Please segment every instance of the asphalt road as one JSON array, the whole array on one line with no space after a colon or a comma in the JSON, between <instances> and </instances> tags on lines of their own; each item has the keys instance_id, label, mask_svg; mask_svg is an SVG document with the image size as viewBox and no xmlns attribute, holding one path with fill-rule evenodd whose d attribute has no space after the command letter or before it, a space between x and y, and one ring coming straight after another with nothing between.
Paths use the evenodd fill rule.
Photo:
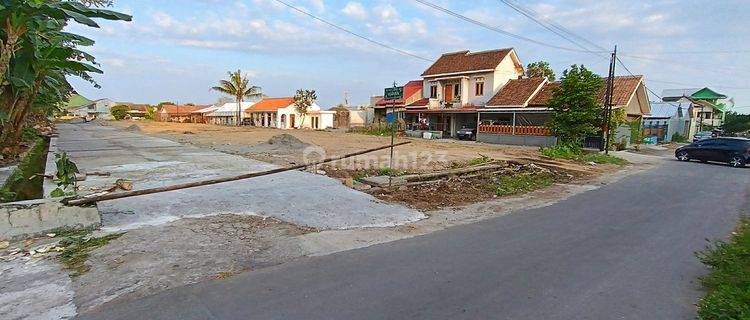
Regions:
<instances>
[{"instance_id":1,"label":"asphalt road","mask_svg":"<svg viewBox=\"0 0 750 320\"><path fill-rule=\"evenodd\" d=\"M310 258L229 278L174 289L143 299L110 303L79 318L84 319L695 319L695 301L702 295L697 278L707 271L694 256L694 252L705 247L705 239L724 238L730 233L741 214L750 212L750 169L736 169L725 166L671 161L654 170L637 174L605 187L578 195L549 207L524 211L474 224L456 227L424 236L321 257Z\"/></svg>"}]
</instances>

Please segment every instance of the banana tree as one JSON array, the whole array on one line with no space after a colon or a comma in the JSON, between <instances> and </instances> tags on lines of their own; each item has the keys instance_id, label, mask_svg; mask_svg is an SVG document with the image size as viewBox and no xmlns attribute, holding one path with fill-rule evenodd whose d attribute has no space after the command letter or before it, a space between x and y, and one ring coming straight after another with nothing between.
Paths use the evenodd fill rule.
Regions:
<instances>
[{"instance_id":1,"label":"banana tree","mask_svg":"<svg viewBox=\"0 0 750 320\"><path fill-rule=\"evenodd\" d=\"M0 21L4 21L6 27L0 31L0 125L2 129L0 136L0 146L13 146L19 141L27 115L35 111L48 112L65 101L72 89L65 76L76 76L88 81L97 86L90 73L102 73L94 57L78 48L93 45L94 41L79 35L62 31L71 20L90 27L100 27L93 19L121 20L130 21L131 17L117 12L88 6L78 2L46 0L0 0ZM91 5L104 4L105 2L94 0ZM12 154L12 148L1 152Z\"/></svg>"}]
</instances>

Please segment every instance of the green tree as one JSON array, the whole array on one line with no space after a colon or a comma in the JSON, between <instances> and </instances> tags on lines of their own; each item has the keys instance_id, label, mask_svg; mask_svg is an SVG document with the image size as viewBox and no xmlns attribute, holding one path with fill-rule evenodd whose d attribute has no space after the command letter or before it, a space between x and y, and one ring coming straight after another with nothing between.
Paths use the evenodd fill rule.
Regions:
<instances>
[{"instance_id":1,"label":"green tree","mask_svg":"<svg viewBox=\"0 0 750 320\"><path fill-rule=\"evenodd\" d=\"M586 136L597 133L603 107L598 97L604 85L604 79L582 66L572 65L569 70L565 70L561 79L560 86L554 90L548 104L553 111L548 126L563 143L579 144Z\"/></svg>"},{"instance_id":2,"label":"green tree","mask_svg":"<svg viewBox=\"0 0 750 320\"><path fill-rule=\"evenodd\" d=\"M228 72L229 78L230 79L220 80L219 85L211 88L211 90L217 91L234 97L237 105L237 126L241 125L241 104L246 97L250 99L262 97L261 88L257 86L251 85L249 79L245 76L242 75L241 70L238 69L236 72Z\"/></svg>"},{"instance_id":3,"label":"green tree","mask_svg":"<svg viewBox=\"0 0 750 320\"><path fill-rule=\"evenodd\" d=\"M156 119L156 116L157 108L152 106L146 106L146 113L144 117L145 119L152 120Z\"/></svg>"},{"instance_id":4,"label":"green tree","mask_svg":"<svg viewBox=\"0 0 750 320\"><path fill-rule=\"evenodd\" d=\"M746 114L739 114L733 111L726 112L723 127L722 127L725 132L729 134L737 134L746 132L750 131L750 115Z\"/></svg>"},{"instance_id":5,"label":"green tree","mask_svg":"<svg viewBox=\"0 0 750 320\"><path fill-rule=\"evenodd\" d=\"M120 104L110 108L110 112L115 119L116 120L121 120L125 118L128 113L126 112L130 111L130 107L126 105L122 104Z\"/></svg>"},{"instance_id":6,"label":"green tree","mask_svg":"<svg viewBox=\"0 0 750 320\"><path fill-rule=\"evenodd\" d=\"M94 44L93 40L64 30L71 20L88 27L100 27L93 19L99 18L111 20L131 20L130 16L95 7L110 5L110 1L97 0L81 1L35 0L1 0L0 5L0 21L3 25L0 31L0 145L4 147L0 152L13 158L19 152L18 143L28 119L43 115L47 115L59 110L73 91L67 77L79 77L98 87L90 73L101 73L93 56L79 49Z\"/></svg>"},{"instance_id":7,"label":"green tree","mask_svg":"<svg viewBox=\"0 0 750 320\"><path fill-rule=\"evenodd\" d=\"M557 78L554 72L551 68L548 62L542 61L531 63L527 65L526 72L527 77L546 77L549 81L553 81Z\"/></svg>"},{"instance_id":8,"label":"green tree","mask_svg":"<svg viewBox=\"0 0 750 320\"><path fill-rule=\"evenodd\" d=\"M164 101L157 104L158 109L159 108L165 105L176 105L176 103L169 101Z\"/></svg>"},{"instance_id":9,"label":"green tree","mask_svg":"<svg viewBox=\"0 0 750 320\"><path fill-rule=\"evenodd\" d=\"M296 91L294 98L293 96L295 108L298 114L302 116L301 124L304 124L305 117L308 112L308 108L314 103L317 98L315 90L306 90L300 89Z\"/></svg>"}]
</instances>

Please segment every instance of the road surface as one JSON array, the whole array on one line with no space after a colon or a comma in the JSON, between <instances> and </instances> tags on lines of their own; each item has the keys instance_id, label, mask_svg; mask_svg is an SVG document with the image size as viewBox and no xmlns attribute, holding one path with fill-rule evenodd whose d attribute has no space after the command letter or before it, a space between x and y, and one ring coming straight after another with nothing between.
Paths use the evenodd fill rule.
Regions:
<instances>
[{"instance_id":1,"label":"road surface","mask_svg":"<svg viewBox=\"0 0 750 320\"><path fill-rule=\"evenodd\" d=\"M705 239L724 238L730 233L741 214L750 212L750 169L734 169L727 166L669 161L657 169L637 174L610 185L578 195L551 206L519 212L473 224L456 227L423 236L321 257L307 258L275 267L242 274L229 278L178 288L138 300L111 302L78 317L82 319L694 319L694 303L702 295L697 278L707 271L694 256L694 252L705 247Z\"/></svg>"}]
</instances>

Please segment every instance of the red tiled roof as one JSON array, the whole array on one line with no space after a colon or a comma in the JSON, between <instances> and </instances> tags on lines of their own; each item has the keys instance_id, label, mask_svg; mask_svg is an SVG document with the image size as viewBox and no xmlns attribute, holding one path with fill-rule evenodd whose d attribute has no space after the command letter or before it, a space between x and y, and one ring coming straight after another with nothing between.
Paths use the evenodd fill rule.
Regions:
<instances>
[{"instance_id":1,"label":"red tiled roof","mask_svg":"<svg viewBox=\"0 0 750 320\"><path fill-rule=\"evenodd\" d=\"M429 103L429 98L422 98L406 106L407 108L418 107L424 107L428 105Z\"/></svg>"},{"instance_id":2,"label":"red tiled roof","mask_svg":"<svg viewBox=\"0 0 750 320\"><path fill-rule=\"evenodd\" d=\"M159 113L165 111L171 116L176 116L187 115L194 111L202 109L208 107L208 105L194 106L186 106L166 105L162 105Z\"/></svg>"},{"instance_id":3,"label":"red tiled roof","mask_svg":"<svg viewBox=\"0 0 750 320\"><path fill-rule=\"evenodd\" d=\"M639 75L635 76L616 76L614 79L613 106L622 106L627 104L634 93L637 89L642 80L643 76ZM560 81L552 82L546 84L534 98L530 101L529 105L541 106L546 105L551 96L554 89L560 87ZM606 85L602 90L599 96L600 101L604 103L605 99ZM608 78L604 78L605 84Z\"/></svg>"},{"instance_id":4,"label":"red tiled roof","mask_svg":"<svg viewBox=\"0 0 750 320\"><path fill-rule=\"evenodd\" d=\"M612 99L612 106L622 106L627 104L635 91L637 90L639 84L641 83L643 76L638 75L636 76L616 76L614 79L614 89ZM601 93L599 98L603 103L605 100L606 92L606 88L604 88ZM605 84L608 78L604 78Z\"/></svg>"},{"instance_id":5,"label":"red tiled roof","mask_svg":"<svg viewBox=\"0 0 750 320\"><path fill-rule=\"evenodd\" d=\"M447 108L429 109L425 108L421 109L418 108L414 109L407 109L405 113L473 113L484 108L476 106L465 106L457 108Z\"/></svg>"},{"instance_id":6,"label":"red tiled roof","mask_svg":"<svg viewBox=\"0 0 750 320\"><path fill-rule=\"evenodd\" d=\"M512 79L495 94L487 103L488 106L494 106L511 105L516 106L521 105L525 105L526 103L545 81L545 78L537 77L535 78Z\"/></svg>"},{"instance_id":7,"label":"red tiled roof","mask_svg":"<svg viewBox=\"0 0 750 320\"><path fill-rule=\"evenodd\" d=\"M262 111L275 111L282 108L285 108L293 104L294 104L294 99L290 97L285 97L283 98L264 98L260 101L256 103L249 108L245 110L245 112Z\"/></svg>"},{"instance_id":8,"label":"red tiled roof","mask_svg":"<svg viewBox=\"0 0 750 320\"><path fill-rule=\"evenodd\" d=\"M467 50L453 53L444 54L425 71L423 72L422 76L438 75L440 74L466 72L472 71L492 69L496 68L500 63L513 49L511 48L502 49L472 53Z\"/></svg>"},{"instance_id":9,"label":"red tiled roof","mask_svg":"<svg viewBox=\"0 0 750 320\"><path fill-rule=\"evenodd\" d=\"M380 99L376 102L376 106L397 105L403 105L405 100L409 98L415 94L419 93L422 89L423 85L423 80L413 80L404 85L403 99L391 100Z\"/></svg>"}]
</instances>

